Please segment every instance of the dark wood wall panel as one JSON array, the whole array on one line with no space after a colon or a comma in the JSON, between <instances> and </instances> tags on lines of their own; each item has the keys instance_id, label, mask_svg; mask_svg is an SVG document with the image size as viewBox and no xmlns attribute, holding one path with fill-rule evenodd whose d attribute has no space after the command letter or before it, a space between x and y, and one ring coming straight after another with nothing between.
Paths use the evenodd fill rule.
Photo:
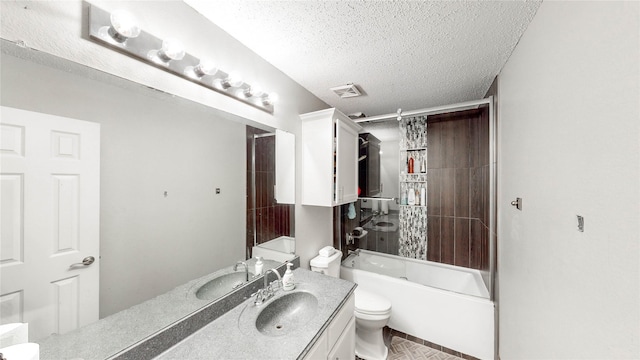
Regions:
<instances>
[{"instance_id":1,"label":"dark wood wall panel","mask_svg":"<svg viewBox=\"0 0 640 360\"><path fill-rule=\"evenodd\" d=\"M455 219L452 217L441 217L441 226L440 249L440 262L454 265L455 259Z\"/></svg>"},{"instance_id":2,"label":"dark wood wall panel","mask_svg":"<svg viewBox=\"0 0 640 360\"><path fill-rule=\"evenodd\" d=\"M441 193L440 197L441 211L440 216L455 216L455 169L449 168L441 168L442 178L441 176L442 181L440 185ZM430 206L429 202L427 200L428 206Z\"/></svg>"},{"instance_id":3,"label":"dark wood wall panel","mask_svg":"<svg viewBox=\"0 0 640 360\"><path fill-rule=\"evenodd\" d=\"M438 216L428 216L427 225L427 260L437 262L441 262L441 222L441 218Z\"/></svg>"},{"instance_id":4,"label":"dark wood wall panel","mask_svg":"<svg viewBox=\"0 0 640 360\"><path fill-rule=\"evenodd\" d=\"M457 217L454 219L455 225L455 234L454 265L469 267L470 265L470 219Z\"/></svg>"},{"instance_id":5,"label":"dark wood wall panel","mask_svg":"<svg viewBox=\"0 0 640 360\"><path fill-rule=\"evenodd\" d=\"M428 168L433 169L438 169L442 168L442 162L443 158L442 149L443 148L441 140L441 126L440 122L427 122L427 142L428 152L427 156L428 160Z\"/></svg>"},{"instance_id":6,"label":"dark wood wall panel","mask_svg":"<svg viewBox=\"0 0 640 360\"><path fill-rule=\"evenodd\" d=\"M469 172L470 174L469 168L455 168L454 170L455 176L454 180L455 184L455 188L454 197L455 207L454 216L457 218L462 217L467 218L469 217L470 207L469 184L470 186Z\"/></svg>"},{"instance_id":7,"label":"dark wood wall panel","mask_svg":"<svg viewBox=\"0 0 640 360\"><path fill-rule=\"evenodd\" d=\"M429 169L427 173L427 197L428 201L427 214L430 215L441 215L442 210L441 203L441 186L443 182L442 177L442 170L437 168Z\"/></svg>"},{"instance_id":8,"label":"dark wood wall panel","mask_svg":"<svg viewBox=\"0 0 640 360\"><path fill-rule=\"evenodd\" d=\"M485 229L483 224L477 219L470 219L470 236L469 267L476 269L480 269L482 267L483 245L482 247L483 239L483 232Z\"/></svg>"},{"instance_id":9,"label":"dark wood wall panel","mask_svg":"<svg viewBox=\"0 0 640 360\"><path fill-rule=\"evenodd\" d=\"M488 242L489 166L488 107L457 112L428 117L427 129L428 151L427 169L428 209L428 260L484 270L488 269Z\"/></svg>"},{"instance_id":10,"label":"dark wood wall panel","mask_svg":"<svg viewBox=\"0 0 640 360\"><path fill-rule=\"evenodd\" d=\"M469 188L470 192L469 196L470 206L470 210L469 217L477 219L484 219L484 191L483 186L484 182L482 168L480 167L475 167L470 169L470 184Z\"/></svg>"}]
</instances>

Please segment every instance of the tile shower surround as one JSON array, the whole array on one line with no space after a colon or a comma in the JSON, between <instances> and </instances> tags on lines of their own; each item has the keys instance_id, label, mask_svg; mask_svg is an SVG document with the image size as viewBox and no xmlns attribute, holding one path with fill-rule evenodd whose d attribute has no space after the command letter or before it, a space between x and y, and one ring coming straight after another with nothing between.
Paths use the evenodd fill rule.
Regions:
<instances>
[{"instance_id":1,"label":"tile shower surround","mask_svg":"<svg viewBox=\"0 0 640 360\"><path fill-rule=\"evenodd\" d=\"M488 106L477 109L429 116L427 124L417 122L400 128L401 136L400 145L401 149L422 147L428 144L427 157L427 197L426 220L424 207L403 207L400 213L400 225L401 237L398 255L483 270L489 270L489 236L489 129ZM345 230L354 228L361 224L346 218L347 205L334 208L334 247L339 248L340 244L346 257L347 249L356 249L358 244L346 246ZM356 210L359 215L359 202L356 202Z\"/></svg>"},{"instance_id":2,"label":"tile shower surround","mask_svg":"<svg viewBox=\"0 0 640 360\"><path fill-rule=\"evenodd\" d=\"M256 239L259 244L281 236L293 236L292 231L293 226L291 217L294 211L293 205L276 203L274 197L275 171L275 136L260 138L256 143ZM246 207L247 211L246 222L246 237L247 254L252 250L254 233L253 224L253 212L252 173L252 139L254 134L266 133L267 132L247 125L246 129L247 149L247 174Z\"/></svg>"},{"instance_id":3,"label":"tile shower surround","mask_svg":"<svg viewBox=\"0 0 640 360\"><path fill-rule=\"evenodd\" d=\"M488 106L477 109L430 116L427 126L427 141L429 145L427 159L427 260L482 270L489 270L489 131Z\"/></svg>"}]
</instances>

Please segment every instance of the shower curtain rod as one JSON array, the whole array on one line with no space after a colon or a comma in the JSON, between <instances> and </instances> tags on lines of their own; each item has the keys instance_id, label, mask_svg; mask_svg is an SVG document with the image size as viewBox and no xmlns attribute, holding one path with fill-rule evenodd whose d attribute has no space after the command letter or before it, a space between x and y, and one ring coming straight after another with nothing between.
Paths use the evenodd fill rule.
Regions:
<instances>
[{"instance_id":1,"label":"shower curtain rod","mask_svg":"<svg viewBox=\"0 0 640 360\"><path fill-rule=\"evenodd\" d=\"M435 107L415 110L404 112L400 112L400 116L404 117L411 116L419 116L433 114L448 110L466 110L476 108L481 105L490 103L493 97L491 95L490 97L483 99L464 102L442 106ZM388 114L361 118L353 121L357 123L368 122L385 121L395 119L398 117L398 113Z\"/></svg>"}]
</instances>

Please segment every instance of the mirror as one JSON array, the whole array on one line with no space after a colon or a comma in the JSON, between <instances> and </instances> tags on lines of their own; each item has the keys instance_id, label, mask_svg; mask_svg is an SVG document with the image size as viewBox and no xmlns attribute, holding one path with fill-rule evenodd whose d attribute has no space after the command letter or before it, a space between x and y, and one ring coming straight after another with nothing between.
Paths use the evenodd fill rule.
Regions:
<instances>
[{"instance_id":1,"label":"mirror","mask_svg":"<svg viewBox=\"0 0 640 360\"><path fill-rule=\"evenodd\" d=\"M100 318L112 315L145 301L180 287L190 288L190 283L247 258L245 248L247 208L247 162L245 140L248 126L270 133L274 129L54 56L21 47L1 39L2 60L1 75L1 105L9 107L98 123L101 127L100 164L100 257L96 256L96 265L100 265ZM162 317L137 324L136 334L127 334L117 346L124 348L208 304L205 300L187 301L181 294L179 306L167 308ZM292 210L288 215L291 225L294 215Z\"/></svg>"}]
</instances>

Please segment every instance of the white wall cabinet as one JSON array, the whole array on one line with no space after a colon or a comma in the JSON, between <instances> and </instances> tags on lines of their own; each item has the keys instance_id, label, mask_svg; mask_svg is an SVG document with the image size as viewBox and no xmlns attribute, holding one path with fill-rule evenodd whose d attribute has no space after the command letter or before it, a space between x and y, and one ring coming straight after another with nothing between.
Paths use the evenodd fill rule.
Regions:
<instances>
[{"instance_id":1,"label":"white wall cabinet","mask_svg":"<svg viewBox=\"0 0 640 360\"><path fill-rule=\"evenodd\" d=\"M321 335L311 349L304 358L306 360L352 360L355 356L355 322L354 311L355 305L354 294L352 294L326 329Z\"/></svg>"},{"instance_id":2,"label":"white wall cabinet","mask_svg":"<svg viewBox=\"0 0 640 360\"><path fill-rule=\"evenodd\" d=\"M301 115L302 125L302 205L335 206L356 201L358 196L358 132L361 127L339 111L333 108Z\"/></svg>"}]
</instances>

